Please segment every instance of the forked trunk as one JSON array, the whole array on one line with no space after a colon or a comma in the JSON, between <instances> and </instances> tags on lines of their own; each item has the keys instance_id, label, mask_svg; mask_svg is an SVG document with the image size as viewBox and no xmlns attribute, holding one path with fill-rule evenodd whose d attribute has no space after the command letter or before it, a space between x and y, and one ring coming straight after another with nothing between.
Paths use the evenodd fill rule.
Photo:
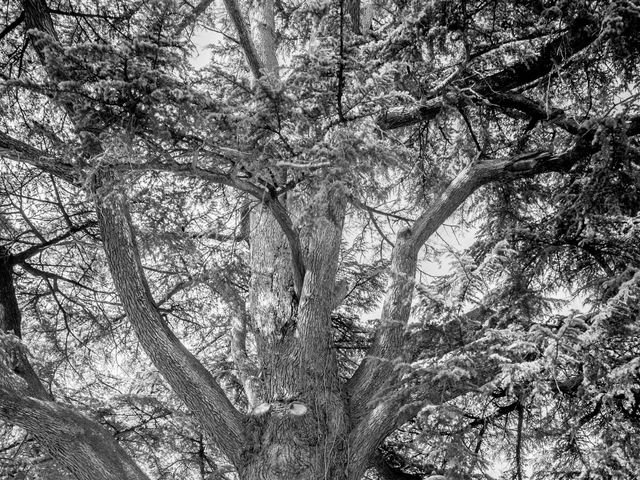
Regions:
<instances>
[{"instance_id":1,"label":"forked trunk","mask_svg":"<svg viewBox=\"0 0 640 480\"><path fill-rule=\"evenodd\" d=\"M295 480L346 479L348 423L345 397L342 384L338 378L335 357L330 345L331 339L330 314L341 226L340 214L333 226L334 234L321 241L312 228L304 243L306 271L304 285L299 299L294 287L290 252L286 237L266 207L257 207L253 212L251 232L252 272L250 305L251 337L255 339L262 389L251 396L256 399L248 420L249 441L245 453L246 462L240 474L241 478L249 480ZM331 228L328 221L323 233Z\"/></svg>"}]
</instances>

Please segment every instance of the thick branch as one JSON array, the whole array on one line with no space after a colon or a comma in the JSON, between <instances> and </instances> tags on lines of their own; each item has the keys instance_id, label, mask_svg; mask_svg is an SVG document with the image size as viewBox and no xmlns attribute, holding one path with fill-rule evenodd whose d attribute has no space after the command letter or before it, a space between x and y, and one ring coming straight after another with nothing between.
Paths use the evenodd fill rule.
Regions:
<instances>
[{"instance_id":1,"label":"thick branch","mask_svg":"<svg viewBox=\"0 0 640 480\"><path fill-rule=\"evenodd\" d=\"M479 96L490 98L492 94L501 93L526 85L545 76L568 60L574 55L595 41L598 37L598 22L592 17L583 17L575 20L569 31L544 45L538 55L528 57L521 61L514 63L498 73L474 80L470 84L458 86L462 90L468 88ZM425 99L424 103L418 107L395 109L391 109L378 118L378 124L381 128L386 130L409 126L417 123L435 118L440 112L445 104L443 97Z\"/></svg>"},{"instance_id":2,"label":"thick branch","mask_svg":"<svg viewBox=\"0 0 640 480\"><path fill-rule=\"evenodd\" d=\"M489 102L503 108L514 109L524 113L534 120L542 120L546 122L560 127L572 134L579 134L581 130L579 124L574 119L566 117L563 110L554 108L549 108L521 94L509 92L507 93L492 93L486 97Z\"/></svg>"},{"instance_id":3,"label":"thick branch","mask_svg":"<svg viewBox=\"0 0 640 480\"><path fill-rule=\"evenodd\" d=\"M149 480L146 476L113 438L100 425L69 407L58 403L29 395L30 391L25 381L13 372L15 366L4 362L0 369L0 418L12 424L18 425L25 429L63 466L79 480ZM3 355L6 359L8 353L3 347Z\"/></svg>"},{"instance_id":4,"label":"thick branch","mask_svg":"<svg viewBox=\"0 0 640 480\"><path fill-rule=\"evenodd\" d=\"M383 307L380 325L368 354L347 384L351 399L352 418L356 424L350 438L354 469L363 468L367 464L371 449L367 452L357 446L365 445L372 446L372 439L382 440L395 426L394 408L389 409L389 403L382 400L381 393L393 386L398 376L394 372L395 359L401 360L404 330L410 314L418 252L427 240L464 201L481 186L497 180L513 180L551 171L565 171L580 159L592 153L595 148L590 142L583 142L562 155L552 155L547 152L537 152L506 158L474 162L462 171L442 194L414 223L411 229L401 231L393 249L389 284Z\"/></svg>"},{"instance_id":5,"label":"thick branch","mask_svg":"<svg viewBox=\"0 0 640 480\"><path fill-rule=\"evenodd\" d=\"M65 163L57 159L52 159L45 153L25 143L8 136L4 132L0 132L0 156L7 159L21 163L25 163L36 167L45 172L62 179L68 182L73 183L76 177L72 163Z\"/></svg>"},{"instance_id":6,"label":"thick branch","mask_svg":"<svg viewBox=\"0 0 640 480\"><path fill-rule=\"evenodd\" d=\"M292 221L287 211L280 201L276 198L267 198L265 202L285 235L287 239L291 252L293 271L294 275L295 291L299 299L300 298L306 271L305 267L298 233L294 230Z\"/></svg>"},{"instance_id":7,"label":"thick branch","mask_svg":"<svg viewBox=\"0 0 640 480\"><path fill-rule=\"evenodd\" d=\"M4 28L0 34L0 40L3 38L20 25L24 20L24 12L21 12L18 17Z\"/></svg>"},{"instance_id":8,"label":"thick branch","mask_svg":"<svg viewBox=\"0 0 640 480\"><path fill-rule=\"evenodd\" d=\"M105 251L113 279L127 315L144 349L175 392L186 404L220 448L234 464L239 465L243 441L241 417L210 373L184 346L170 329L158 311L151 294L143 270L125 197L121 191L106 191L105 187L97 188L96 207Z\"/></svg>"},{"instance_id":9,"label":"thick branch","mask_svg":"<svg viewBox=\"0 0 640 480\"><path fill-rule=\"evenodd\" d=\"M11 332L21 339L21 315L16 296L13 281L13 258L7 249L0 247L0 330L4 332Z\"/></svg>"},{"instance_id":10,"label":"thick branch","mask_svg":"<svg viewBox=\"0 0 640 480\"><path fill-rule=\"evenodd\" d=\"M201 423L203 427L233 463L239 466L242 447L242 434L241 417L212 376L198 360L186 349L169 328L160 314L152 298L143 270L125 198L121 192L106 192L102 185L102 175L98 172L96 180L96 207L105 251L113 279L127 315L145 351L179 397L184 401ZM45 0L24 0L24 5L27 27L55 38L56 34ZM102 147L96 138L84 144L83 154L89 157L102 154ZM35 41L34 45L44 67L48 66L47 57L50 53ZM85 120L75 115L75 105L64 105L78 127ZM48 72L56 80L61 80L56 72Z\"/></svg>"}]
</instances>

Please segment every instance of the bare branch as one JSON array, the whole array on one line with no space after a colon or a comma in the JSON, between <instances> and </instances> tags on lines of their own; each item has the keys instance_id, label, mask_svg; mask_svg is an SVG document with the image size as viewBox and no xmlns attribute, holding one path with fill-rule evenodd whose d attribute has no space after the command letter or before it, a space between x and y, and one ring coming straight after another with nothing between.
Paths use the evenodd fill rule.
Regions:
<instances>
[{"instance_id":1,"label":"bare branch","mask_svg":"<svg viewBox=\"0 0 640 480\"><path fill-rule=\"evenodd\" d=\"M14 263L20 263L58 243L71 237L76 233L83 231L97 223L94 221L90 221L81 225L73 226L63 234L33 246L23 251L12 256Z\"/></svg>"},{"instance_id":2,"label":"bare branch","mask_svg":"<svg viewBox=\"0 0 640 480\"><path fill-rule=\"evenodd\" d=\"M7 35L21 24L24 20L24 12L22 11L18 17L12 22L4 28L0 34L0 40L1 40Z\"/></svg>"}]
</instances>

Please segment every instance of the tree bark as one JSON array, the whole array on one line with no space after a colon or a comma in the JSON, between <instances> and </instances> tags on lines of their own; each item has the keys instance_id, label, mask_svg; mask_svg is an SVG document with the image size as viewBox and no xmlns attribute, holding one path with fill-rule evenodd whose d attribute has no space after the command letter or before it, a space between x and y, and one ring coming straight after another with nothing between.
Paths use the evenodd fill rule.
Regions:
<instances>
[{"instance_id":1,"label":"tree bark","mask_svg":"<svg viewBox=\"0 0 640 480\"><path fill-rule=\"evenodd\" d=\"M0 331L14 333L18 338L22 338L21 327L21 315L17 301L13 281L13 271L12 258L9 251L4 247L0 247Z\"/></svg>"},{"instance_id":2,"label":"tree bark","mask_svg":"<svg viewBox=\"0 0 640 480\"><path fill-rule=\"evenodd\" d=\"M96 206L104 247L112 277L127 316L144 350L178 396L182 399L217 445L238 468L242 465L241 458L243 436L242 416L234 407L208 370L187 350L170 329L158 311L145 277L124 193L102 185L96 189ZM97 184L103 183L104 179L96 179Z\"/></svg>"},{"instance_id":3,"label":"tree bark","mask_svg":"<svg viewBox=\"0 0 640 480\"><path fill-rule=\"evenodd\" d=\"M27 386L25 381L10 370L21 367L5 363L0 369L0 418L8 422L26 429L53 458L79 480L149 480L122 448L100 425L70 407L51 401L42 400L26 394ZM3 341L3 354L7 354L6 341Z\"/></svg>"},{"instance_id":4,"label":"tree bark","mask_svg":"<svg viewBox=\"0 0 640 480\"><path fill-rule=\"evenodd\" d=\"M21 331L21 317L13 281L13 258L4 247L0 259L0 369L0 418L23 428L40 443L58 463L79 480L148 480L148 478L115 440L97 423L68 406L55 402L36 374L29 361L26 349L15 334Z\"/></svg>"}]
</instances>

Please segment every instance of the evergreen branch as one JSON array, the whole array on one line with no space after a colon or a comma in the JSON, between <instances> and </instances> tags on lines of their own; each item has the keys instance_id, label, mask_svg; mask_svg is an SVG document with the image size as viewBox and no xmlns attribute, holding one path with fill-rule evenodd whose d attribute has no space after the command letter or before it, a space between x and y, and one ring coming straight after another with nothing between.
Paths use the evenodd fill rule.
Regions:
<instances>
[{"instance_id":1,"label":"evergreen branch","mask_svg":"<svg viewBox=\"0 0 640 480\"><path fill-rule=\"evenodd\" d=\"M538 55L528 57L521 61L513 63L501 71L483 78L473 79L469 84L459 86L460 89L470 88L483 97L489 97L496 93L506 93L511 90L528 84L547 75L574 55L587 47L597 40L599 26L595 19L590 17L576 19L567 33L552 40L543 46ZM442 110L446 102L445 96L437 96L423 99L420 106L409 108L391 109L378 117L377 123L384 131L408 126L435 118Z\"/></svg>"}]
</instances>

